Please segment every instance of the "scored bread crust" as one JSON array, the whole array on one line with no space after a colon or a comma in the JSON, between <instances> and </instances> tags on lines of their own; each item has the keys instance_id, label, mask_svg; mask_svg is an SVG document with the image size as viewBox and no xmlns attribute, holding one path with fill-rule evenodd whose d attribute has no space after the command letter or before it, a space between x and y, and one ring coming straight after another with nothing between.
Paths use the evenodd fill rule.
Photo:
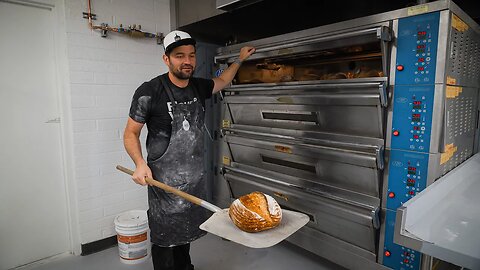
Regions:
<instances>
[{"instance_id":1,"label":"scored bread crust","mask_svg":"<svg viewBox=\"0 0 480 270\"><path fill-rule=\"evenodd\" d=\"M252 192L252 193L242 196L234 201L229 208L229 214L230 218L237 227L246 232L259 232L276 227L280 222L282 218L282 212L280 207L274 198L266 194L259 192Z\"/></svg>"}]
</instances>

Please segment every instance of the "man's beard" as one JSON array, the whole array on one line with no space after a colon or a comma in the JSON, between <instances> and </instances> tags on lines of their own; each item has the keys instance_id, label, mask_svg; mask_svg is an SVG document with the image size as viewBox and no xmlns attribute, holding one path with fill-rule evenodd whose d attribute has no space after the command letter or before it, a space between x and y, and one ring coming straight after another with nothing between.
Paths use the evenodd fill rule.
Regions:
<instances>
[{"instance_id":1,"label":"man's beard","mask_svg":"<svg viewBox=\"0 0 480 270\"><path fill-rule=\"evenodd\" d=\"M195 70L194 70L193 66L189 65L187 66L192 68L190 73L184 72L182 71L182 67L178 68L180 69L175 69L171 67L170 69L173 75L179 79L184 80L190 79L193 75ZM183 67L185 67L184 65Z\"/></svg>"}]
</instances>

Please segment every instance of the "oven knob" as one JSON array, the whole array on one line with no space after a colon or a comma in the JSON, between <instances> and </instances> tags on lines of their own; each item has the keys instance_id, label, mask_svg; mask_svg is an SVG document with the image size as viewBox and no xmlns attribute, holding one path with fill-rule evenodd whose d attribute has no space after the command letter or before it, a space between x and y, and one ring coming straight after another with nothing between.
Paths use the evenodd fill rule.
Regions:
<instances>
[{"instance_id":1,"label":"oven knob","mask_svg":"<svg viewBox=\"0 0 480 270\"><path fill-rule=\"evenodd\" d=\"M399 71L403 71L404 70L404 66L402 65L397 65L396 69Z\"/></svg>"},{"instance_id":2,"label":"oven knob","mask_svg":"<svg viewBox=\"0 0 480 270\"><path fill-rule=\"evenodd\" d=\"M384 254L386 257L390 257L391 255L390 251L386 250L384 253Z\"/></svg>"},{"instance_id":3,"label":"oven knob","mask_svg":"<svg viewBox=\"0 0 480 270\"><path fill-rule=\"evenodd\" d=\"M395 197L395 193L393 192L389 192L388 197L390 198L394 198Z\"/></svg>"},{"instance_id":4,"label":"oven knob","mask_svg":"<svg viewBox=\"0 0 480 270\"><path fill-rule=\"evenodd\" d=\"M393 133L394 136L399 136L399 131L398 130L394 130Z\"/></svg>"}]
</instances>

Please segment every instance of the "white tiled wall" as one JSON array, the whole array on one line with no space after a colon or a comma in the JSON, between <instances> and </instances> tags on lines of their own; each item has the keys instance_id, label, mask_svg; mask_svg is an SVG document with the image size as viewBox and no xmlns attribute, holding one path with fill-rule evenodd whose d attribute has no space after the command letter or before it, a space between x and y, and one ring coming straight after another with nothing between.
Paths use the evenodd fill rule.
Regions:
<instances>
[{"instance_id":1,"label":"white tiled wall","mask_svg":"<svg viewBox=\"0 0 480 270\"><path fill-rule=\"evenodd\" d=\"M81 243L83 244L102 239L116 234L113 222L115 216L129 209L147 209L147 197L146 188L134 184L130 177L116 170L115 165L120 164L133 169L133 164L123 148L122 137L132 96L136 89L141 83L167 71L162 59L163 47L156 44L156 39L137 39L117 33L108 33L108 38L102 38L99 32L89 30L87 20L82 18L82 13L87 11L87 0L66 0L65 4L67 39L67 50L70 78L75 174L75 182L78 204L78 215ZM140 24L143 31L168 33L170 29L170 15L169 0L92 0L92 12L98 16L94 24L107 23L112 26ZM142 135L144 141L146 129Z\"/></svg>"}]
</instances>

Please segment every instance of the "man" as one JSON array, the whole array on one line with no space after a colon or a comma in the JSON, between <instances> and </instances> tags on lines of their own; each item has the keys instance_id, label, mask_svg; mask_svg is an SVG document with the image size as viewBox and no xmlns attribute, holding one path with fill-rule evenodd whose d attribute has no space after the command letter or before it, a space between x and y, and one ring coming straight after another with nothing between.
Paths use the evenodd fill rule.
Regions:
<instances>
[{"instance_id":1,"label":"man","mask_svg":"<svg viewBox=\"0 0 480 270\"><path fill-rule=\"evenodd\" d=\"M206 198L206 185L203 163L204 107L205 100L221 90L231 83L242 62L255 52L254 47L245 47L241 49L238 59L233 63L218 77L210 80L192 77L196 66L195 47L196 41L187 33L180 31L173 31L164 37L164 62L169 68L169 72L142 84L134 94L124 135L124 147L136 165L132 180L141 185L146 185L145 178L150 177L181 190L201 198ZM206 234L197 227L209 217L208 211L181 198L153 186L148 186L148 194L149 208L148 212L154 269L184 270L193 269L189 252L191 242ZM148 156L146 162L142 155L139 137L144 124L147 124L148 134L146 144Z\"/></svg>"}]
</instances>

